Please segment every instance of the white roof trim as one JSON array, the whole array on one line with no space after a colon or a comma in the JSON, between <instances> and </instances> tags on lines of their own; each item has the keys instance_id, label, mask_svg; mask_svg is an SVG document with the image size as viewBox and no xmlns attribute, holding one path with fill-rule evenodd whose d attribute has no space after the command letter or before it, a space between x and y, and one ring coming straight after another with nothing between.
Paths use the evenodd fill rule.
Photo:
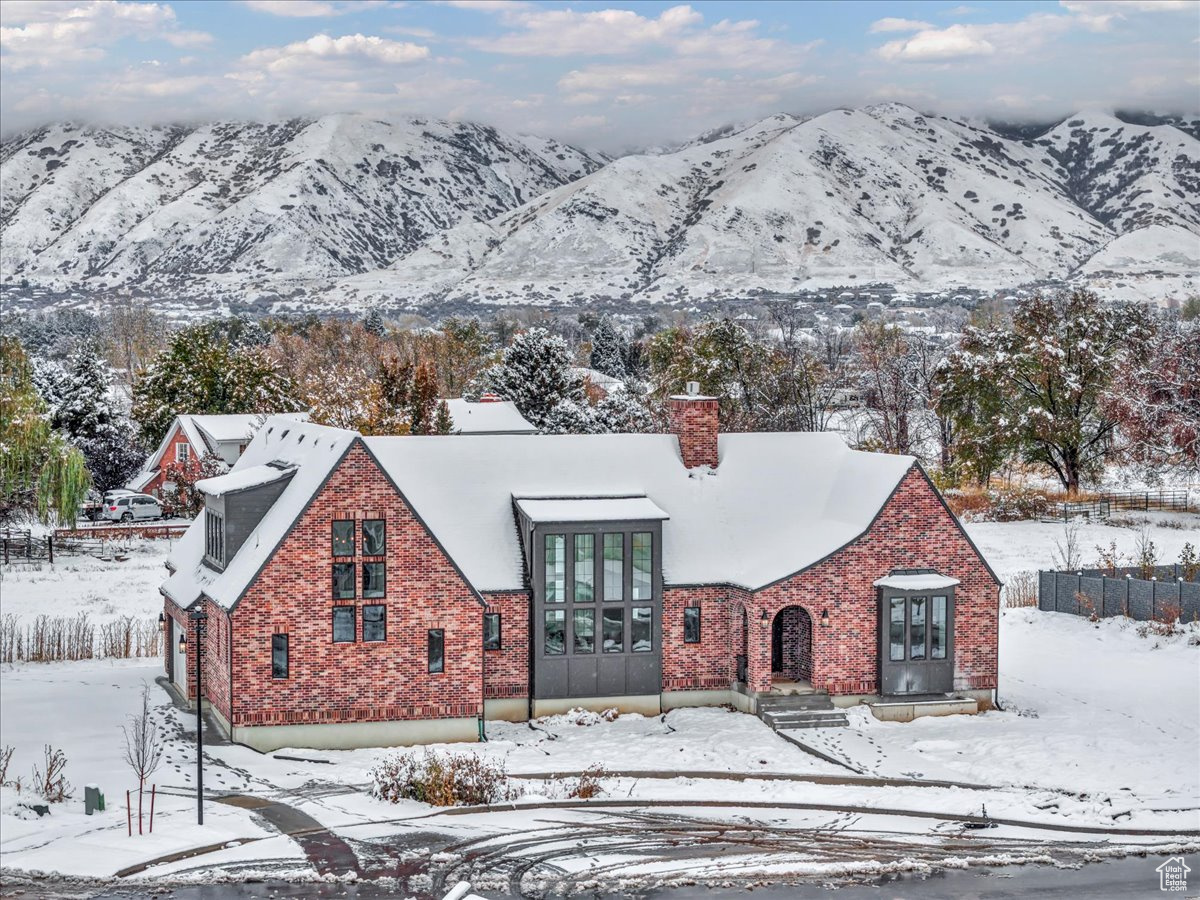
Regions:
<instances>
[{"instance_id":1,"label":"white roof trim","mask_svg":"<svg viewBox=\"0 0 1200 900\"><path fill-rule=\"evenodd\" d=\"M958 579L933 573L924 574L890 575L873 582L874 586L903 590L933 590L950 588L961 583Z\"/></svg>"},{"instance_id":2,"label":"white roof trim","mask_svg":"<svg viewBox=\"0 0 1200 900\"><path fill-rule=\"evenodd\" d=\"M517 507L534 523L661 520L670 519L669 515L646 496L634 497L533 498L516 498Z\"/></svg>"}]
</instances>

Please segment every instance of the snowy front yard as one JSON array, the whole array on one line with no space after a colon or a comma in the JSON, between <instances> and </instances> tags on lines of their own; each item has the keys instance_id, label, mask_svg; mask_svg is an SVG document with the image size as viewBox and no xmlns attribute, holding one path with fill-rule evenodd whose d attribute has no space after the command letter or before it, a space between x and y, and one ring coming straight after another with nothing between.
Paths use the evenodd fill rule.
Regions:
<instances>
[{"instance_id":1,"label":"snowy front yard","mask_svg":"<svg viewBox=\"0 0 1200 900\"><path fill-rule=\"evenodd\" d=\"M807 754L752 717L721 709L676 710L663 717L560 716L527 724L488 723L488 743L433 748L442 751L474 753L503 764L522 796L516 810L453 816L414 802L384 803L366 792L372 766L386 751L283 751L267 756L233 744L206 747L205 784L210 794L241 794L281 801L362 852L396 860L406 835L425 836L423 864L442 859L431 847L463 841L514 840L535 830L550 839L562 828L573 847L601 817L681 815L718 820L728 827L793 828L828 837L850 828L875 837L900 835L895 859L964 835L954 817L981 812L1033 825L1150 830L1170 834L1200 827L1200 629L1163 638L1122 619L1093 623L1078 617L1017 608L1003 613L1000 637L1000 711L899 724L878 722L864 709L852 710L850 728L801 732L797 736L869 777L969 782L978 788L849 783L850 771ZM193 719L173 708L153 679L162 673L160 659L9 665L0 670L0 744L14 748L7 780L22 776L26 790L0 789L0 864L7 868L102 876L189 848L209 847L204 855L158 866L144 876L213 879L216 866L240 877L257 870L319 875L301 839L281 836L250 810L208 800L203 829L195 825ZM1 610L26 623L38 614L157 617L165 544L150 544L123 563L64 557L55 567L10 567L3 572ZM136 783L123 758L121 726L139 705L142 684L148 684L167 747L164 764L152 779L159 787L153 835L127 837L123 794ZM970 533L1002 575L1049 566L1063 526L1035 523L969 525ZM29 773L47 743L66 752L74 797L41 819L27 808ZM607 768L601 799L629 804L623 813L535 809L564 800L571 780L548 777L594 766ZM1008 824L979 834L984 848L1046 841L1047 831ZM1083 547L1112 542L1131 551L1138 530L1110 524L1082 527ZM1195 529L1158 525L1152 533L1166 559L1197 537ZM89 818L83 814L83 785L95 782L107 793L108 811ZM863 869L839 858L837 872L889 870L862 848ZM803 853L771 862L792 872L818 871ZM1069 833L1097 848L1136 839Z\"/></svg>"}]
</instances>

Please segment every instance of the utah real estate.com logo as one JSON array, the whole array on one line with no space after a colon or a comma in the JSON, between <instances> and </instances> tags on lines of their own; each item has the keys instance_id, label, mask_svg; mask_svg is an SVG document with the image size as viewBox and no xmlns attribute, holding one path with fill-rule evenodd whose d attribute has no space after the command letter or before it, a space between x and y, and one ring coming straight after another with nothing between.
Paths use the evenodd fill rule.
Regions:
<instances>
[{"instance_id":1,"label":"utah real estate.com logo","mask_svg":"<svg viewBox=\"0 0 1200 900\"><path fill-rule=\"evenodd\" d=\"M1181 892L1187 890L1187 875L1191 869L1186 864L1183 856L1171 858L1159 865L1156 870L1160 877L1160 890L1167 892Z\"/></svg>"}]
</instances>

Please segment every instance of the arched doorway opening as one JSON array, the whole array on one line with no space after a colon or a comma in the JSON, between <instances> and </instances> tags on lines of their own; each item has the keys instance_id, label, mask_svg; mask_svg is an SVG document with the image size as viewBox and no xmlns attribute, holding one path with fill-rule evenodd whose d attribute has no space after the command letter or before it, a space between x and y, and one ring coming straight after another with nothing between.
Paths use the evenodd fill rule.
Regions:
<instances>
[{"instance_id":1,"label":"arched doorway opening","mask_svg":"<svg viewBox=\"0 0 1200 900\"><path fill-rule=\"evenodd\" d=\"M801 606L786 606L776 614L772 626L771 663L773 686L792 685L800 689L811 688L813 669L812 640L813 636L813 624L810 614Z\"/></svg>"}]
</instances>

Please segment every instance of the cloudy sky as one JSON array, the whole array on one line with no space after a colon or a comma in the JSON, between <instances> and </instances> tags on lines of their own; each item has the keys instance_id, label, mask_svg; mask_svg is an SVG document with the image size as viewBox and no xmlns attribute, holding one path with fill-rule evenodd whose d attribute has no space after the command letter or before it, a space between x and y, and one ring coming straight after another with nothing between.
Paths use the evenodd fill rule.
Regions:
<instances>
[{"instance_id":1,"label":"cloudy sky","mask_svg":"<svg viewBox=\"0 0 1200 900\"><path fill-rule=\"evenodd\" d=\"M1063 0L1059 2L628 2L518 2L514 0L358 0L188 0L176 3L109 0L4 0L0 7L0 125L5 133L58 118L111 122L188 121L224 117L257 118L355 111L386 118L411 113L477 120L614 150L683 138L715 126L777 112L811 113L837 106L896 100L928 111L1040 120L1086 108L1132 107L1165 111L1195 111L1200 105L1200 2L1189 0Z\"/></svg>"}]
</instances>

